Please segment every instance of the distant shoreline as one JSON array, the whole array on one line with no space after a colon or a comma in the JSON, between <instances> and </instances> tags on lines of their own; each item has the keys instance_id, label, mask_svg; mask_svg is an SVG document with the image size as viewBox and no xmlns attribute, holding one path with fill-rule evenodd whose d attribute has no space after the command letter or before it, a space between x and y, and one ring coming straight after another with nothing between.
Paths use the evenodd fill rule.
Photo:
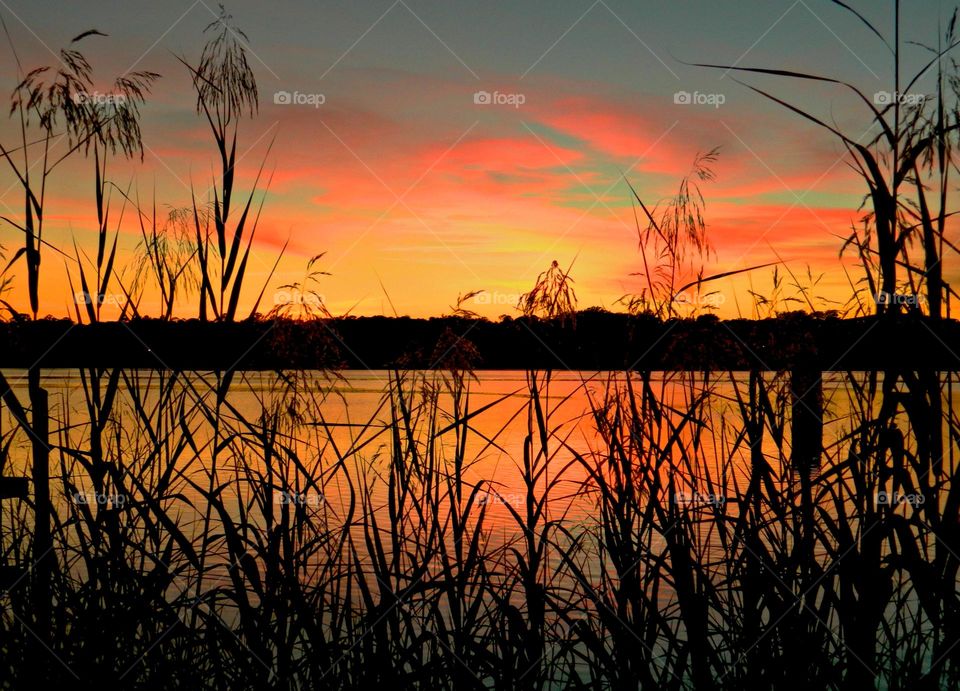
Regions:
<instances>
[{"instance_id":1,"label":"distant shoreline","mask_svg":"<svg viewBox=\"0 0 960 691\"><path fill-rule=\"evenodd\" d=\"M513 369L604 370L777 370L804 367L822 370L925 369L960 369L960 322L913 317L841 319L796 313L768 320L719 320L712 316L664 322L652 317L588 310L577 314L576 324L522 318L494 321L447 317L428 318L352 317L323 321L257 320L234 322L139 320L79 325L60 319L0 323L0 368L19 369L38 365L43 368L146 368L184 370L381 369L387 368L509 370Z\"/></svg>"}]
</instances>

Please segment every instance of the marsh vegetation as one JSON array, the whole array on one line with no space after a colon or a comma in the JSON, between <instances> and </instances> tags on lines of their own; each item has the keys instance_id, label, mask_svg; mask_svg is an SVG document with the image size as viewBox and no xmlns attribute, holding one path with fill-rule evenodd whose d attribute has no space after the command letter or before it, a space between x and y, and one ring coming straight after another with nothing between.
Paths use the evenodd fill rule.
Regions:
<instances>
[{"instance_id":1,"label":"marsh vegetation","mask_svg":"<svg viewBox=\"0 0 960 691\"><path fill-rule=\"evenodd\" d=\"M545 367L500 374L480 369L466 292L430 349L376 371L312 370L245 371L232 360L209 371L89 366L61 371L34 367L0 372L0 476L30 481L0 484L0 676L11 689L50 684L134 688L715 689L960 687L960 488L953 485L960 459L957 375L913 360L880 370L823 372L807 363L730 372L696 361L683 370L659 372L629 364L615 372L571 372ZM172 321L186 310L201 321L225 324L266 313L279 331L306 320L324 353L344 347L322 298L323 254L311 258L302 280L281 287L311 300L267 305L272 276L253 286L246 271L270 177L260 164L251 187L241 191L235 169L241 122L257 113L259 97L243 34L225 12L209 27L199 60L180 58L194 85L197 115L209 130L218 167L209 192L163 214L162 205L110 180L110 161L140 154L140 110L159 74L122 74L109 104L76 96L92 89L92 71L79 46L105 37L92 30L79 35L55 65L23 71L10 100L19 141L0 149L23 197L23 217L0 217L15 236L0 276L0 298L25 280L28 311L0 299L12 323L37 322L41 257L67 261L78 324L100 322L107 296L116 296L120 324L142 318L144 295L159 295L157 319ZM751 317L783 318L798 306L813 314L889 318L906 306L876 299L877 294L926 296L906 307L923 324L948 318L952 289L942 263L951 254L949 194L958 126L956 71L947 53L957 44L952 21L930 59L937 72L935 97L905 111L866 102L882 133L865 145L769 94L848 146L869 191L862 225L842 241L863 263L847 304L834 305L816 295L817 277L776 265L770 291L755 291ZM708 296L716 279L765 266L711 274L703 185L713 179L718 151L699 154L673 197L652 205L633 187L643 289L621 300L628 312L658 320L697 315L710 303L677 304L684 290ZM48 183L67 156L90 159L96 196L95 253L53 247L44 236ZM536 319L561 334L581 330L571 264L554 261L519 299L520 327ZM117 254L120 217L133 220L140 243L129 266ZM857 89L826 78L782 70L730 67L748 73ZM890 46L901 93L899 35ZM66 153L50 154L60 135L70 140Z\"/></svg>"}]
</instances>

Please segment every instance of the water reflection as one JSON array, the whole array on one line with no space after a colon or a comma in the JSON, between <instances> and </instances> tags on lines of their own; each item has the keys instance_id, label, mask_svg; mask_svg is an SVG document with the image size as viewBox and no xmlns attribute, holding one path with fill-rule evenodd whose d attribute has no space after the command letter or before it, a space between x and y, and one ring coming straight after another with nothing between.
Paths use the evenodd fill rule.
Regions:
<instances>
[{"instance_id":1,"label":"water reflection","mask_svg":"<svg viewBox=\"0 0 960 691\"><path fill-rule=\"evenodd\" d=\"M957 598L960 494L952 485L959 439L953 373L720 373L373 372L189 373L84 370L44 372L41 383L48 396L52 570L40 583L33 495L0 501L5 570L3 663L12 682L114 680L133 688L176 683L231 688L367 687L374 682L440 688L554 688L584 684L598 688L770 688L803 683L827 687L954 687L960 614ZM4 476L30 477L36 438L7 405L1 415ZM19 372L5 373L13 391L28 400L27 381Z\"/></svg>"}]
</instances>

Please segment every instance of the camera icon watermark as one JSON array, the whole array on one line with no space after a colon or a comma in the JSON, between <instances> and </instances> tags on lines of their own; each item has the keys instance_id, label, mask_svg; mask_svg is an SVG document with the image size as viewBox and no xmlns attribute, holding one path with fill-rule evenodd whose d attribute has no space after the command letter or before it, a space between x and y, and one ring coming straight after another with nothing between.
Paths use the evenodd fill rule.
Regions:
<instances>
[{"instance_id":1,"label":"camera icon watermark","mask_svg":"<svg viewBox=\"0 0 960 691\"><path fill-rule=\"evenodd\" d=\"M713 292L705 294L694 293L694 294L684 292L678 294L673 298L673 302L679 305L687 305L711 308L717 308L726 302L726 298L724 294L720 292Z\"/></svg>"},{"instance_id":2,"label":"camera icon watermark","mask_svg":"<svg viewBox=\"0 0 960 691\"><path fill-rule=\"evenodd\" d=\"M483 291L474 296L473 300L476 304L483 305L501 305L516 306L520 300L520 294L516 293L503 293L496 291L491 292L487 291Z\"/></svg>"},{"instance_id":3,"label":"camera icon watermark","mask_svg":"<svg viewBox=\"0 0 960 691\"><path fill-rule=\"evenodd\" d=\"M901 105L918 105L923 103L927 99L926 95L917 93L904 93L883 91L879 91L874 94L873 100L875 105L882 106L888 106L898 102Z\"/></svg>"},{"instance_id":4,"label":"camera icon watermark","mask_svg":"<svg viewBox=\"0 0 960 691\"><path fill-rule=\"evenodd\" d=\"M911 493L906 494L895 491L889 492L882 490L876 493L875 500L877 506L898 506L902 504L907 504L913 507L922 506L926 499L923 494Z\"/></svg>"},{"instance_id":5,"label":"camera icon watermark","mask_svg":"<svg viewBox=\"0 0 960 691\"><path fill-rule=\"evenodd\" d=\"M324 303L324 296L311 291L305 292L294 289L292 290L279 290L275 292L273 297L274 305L278 306L285 305L302 305L318 307Z\"/></svg>"},{"instance_id":6,"label":"camera icon watermark","mask_svg":"<svg viewBox=\"0 0 960 691\"><path fill-rule=\"evenodd\" d=\"M127 502L127 496L120 494L109 494L102 492L91 491L93 492L78 491L69 493L69 498L73 504L90 506L94 505L101 506L112 506L118 508L122 508Z\"/></svg>"},{"instance_id":7,"label":"camera icon watermark","mask_svg":"<svg viewBox=\"0 0 960 691\"><path fill-rule=\"evenodd\" d=\"M305 93L298 91L288 92L290 91L281 90L274 93L273 98L274 105L293 105L310 106L317 108L326 103L326 98L324 93Z\"/></svg>"},{"instance_id":8,"label":"camera icon watermark","mask_svg":"<svg viewBox=\"0 0 960 691\"><path fill-rule=\"evenodd\" d=\"M525 495L518 493L508 493L504 494L493 491L482 491L477 494L476 501L478 505L508 505L514 508L518 508L525 505Z\"/></svg>"},{"instance_id":9,"label":"camera icon watermark","mask_svg":"<svg viewBox=\"0 0 960 691\"><path fill-rule=\"evenodd\" d=\"M83 105L87 104L99 106L111 106L115 108L124 106L127 100L125 95L121 93L108 93L79 91L72 94L71 98L74 103L78 105Z\"/></svg>"},{"instance_id":10,"label":"camera icon watermark","mask_svg":"<svg viewBox=\"0 0 960 691\"><path fill-rule=\"evenodd\" d=\"M673 95L673 102L677 105L703 105L718 108L725 104L726 100L725 94L721 93L704 93L697 91L691 92L680 90Z\"/></svg>"},{"instance_id":11,"label":"camera icon watermark","mask_svg":"<svg viewBox=\"0 0 960 691\"><path fill-rule=\"evenodd\" d=\"M122 306L127 305L128 297L122 294L108 293L91 294L83 291L78 291L74 293L74 300L77 305L86 304Z\"/></svg>"},{"instance_id":12,"label":"camera icon watermark","mask_svg":"<svg viewBox=\"0 0 960 691\"><path fill-rule=\"evenodd\" d=\"M325 499L323 495L315 492L303 492L281 491L274 494L274 503L283 506L311 507L315 508L320 506L324 503Z\"/></svg>"},{"instance_id":13,"label":"camera icon watermark","mask_svg":"<svg viewBox=\"0 0 960 691\"><path fill-rule=\"evenodd\" d=\"M889 293L885 291L880 291L874 295L877 305L895 305L911 307L919 306L925 302L924 296L920 294L911 294Z\"/></svg>"},{"instance_id":14,"label":"camera icon watermark","mask_svg":"<svg viewBox=\"0 0 960 691\"><path fill-rule=\"evenodd\" d=\"M711 493L689 492L682 491L676 493L674 498L675 502L678 506L707 506L715 508L723 507L728 499L725 496Z\"/></svg>"},{"instance_id":15,"label":"camera icon watermark","mask_svg":"<svg viewBox=\"0 0 960 691\"><path fill-rule=\"evenodd\" d=\"M491 92L483 90L479 90L473 94L473 101L475 105L504 105L518 108L526 102L526 96L522 93L502 93L498 91Z\"/></svg>"}]
</instances>

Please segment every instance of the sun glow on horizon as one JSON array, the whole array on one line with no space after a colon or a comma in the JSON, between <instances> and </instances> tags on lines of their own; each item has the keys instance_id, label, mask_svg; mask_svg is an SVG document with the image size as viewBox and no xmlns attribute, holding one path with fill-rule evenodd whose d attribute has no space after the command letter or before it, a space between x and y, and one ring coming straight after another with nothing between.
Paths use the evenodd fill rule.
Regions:
<instances>
[{"instance_id":1,"label":"sun glow on horizon","mask_svg":"<svg viewBox=\"0 0 960 691\"><path fill-rule=\"evenodd\" d=\"M462 293L481 291L469 307L486 318L515 313L516 300L554 259L571 266L580 306L624 310L623 297L642 293L658 259L640 253L637 233L647 225L632 188L652 210L674 195L697 154L719 146L714 180L701 182L708 239L714 251L700 266L704 277L782 261L779 275L804 285L814 279L823 309L849 301L852 281L860 281L855 255L838 261L840 246L862 217L863 181L850 168L846 150L822 131L713 72L663 63L659 46L645 50L625 31L591 58L598 66L626 58L643 67L643 80L628 70L612 69L586 74L573 39L536 58L472 46L462 56L448 44L423 45L423 55L400 58L388 50L424 28L402 22L376 40L358 43L355 50L296 39L282 40L279 26L243 4L234 12L249 34L250 64L259 86L259 113L240 122L234 207L245 202L261 166L265 169L251 207L260 212L238 314L248 313L263 288L259 312L270 312L281 287L301 280L307 259L324 252L317 291L333 313L443 315ZM197 113L188 70L168 51L142 49L146 26L134 25L129 36L85 39L99 88L109 93L108 75L137 67L162 73L140 109L144 158L109 157L110 237L117 236L116 274L102 313L109 318L137 281L141 220L155 208L161 220L172 209L211 204L220 164L205 121ZM75 317L79 259L87 273L96 270L97 241L92 160L76 153L52 174L47 192L39 313ZM700 289L721 296L706 304L690 294L682 299L726 317L754 315L755 294L772 281L770 267L703 284ZM44 19L45 36L18 35L14 43L26 66L54 61L44 46L61 44L76 16ZM198 57L209 16L190 14L173 38L161 37L160 47L177 44L176 56ZM22 218L22 190L8 168L0 174L2 212L11 219ZM28 306L23 265L17 265L5 299L18 311ZM864 120L852 102L836 101L835 120L848 123ZM196 291L183 290L175 315L197 316ZM160 307L159 291L146 284L139 304L144 315ZM22 239L10 224L0 236L9 261ZM609 32L612 28L591 15L583 33ZM14 63L0 65L0 76L12 86L18 81ZM17 137L10 118L2 127L4 146ZM843 49L822 38L823 60ZM807 92L797 92L804 105L820 106ZM722 92L722 102L700 97ZM326 66L310 77L308 66Z\"/></svg>"}]
</instances>

